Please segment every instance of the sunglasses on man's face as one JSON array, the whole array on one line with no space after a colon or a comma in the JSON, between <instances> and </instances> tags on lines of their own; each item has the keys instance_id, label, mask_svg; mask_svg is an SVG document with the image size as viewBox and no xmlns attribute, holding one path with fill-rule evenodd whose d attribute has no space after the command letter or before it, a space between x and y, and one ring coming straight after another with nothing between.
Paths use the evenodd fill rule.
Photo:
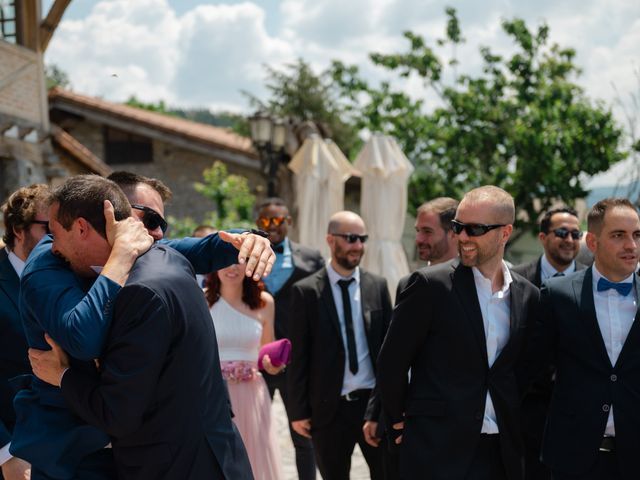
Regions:
<instances>
[{"instance_id":1,"label":"sunglasses on man's face","mask_svg":"<svg viewBox=\"0 0 640 480\"><path fill-rule=\"evenodd\" d=\"M566 239L570 235L573 240L578 240L583 236L583 232L579 230L569 230L563 227L561 227L551 231L555 236L561 239Z\"/></svg>"},{"instance_id":2,"label":"sunglasses on man's face","mask_svg":"<svg viewBox=\"0 0 640 480\"><path fill-rule=\"evenodd\" d=\"M460 222L456 220L451 220L451 227L454 233L458 235L464 230L469 237L476 237L484 235L488 232L495 229L506 226L506 224L482 224L466 223Z\"/></svg>"},{"instance_id":3,"label":"sunglasses on man's face","mask_svg":"<svg viewBox=\"0 0 640 480\"><path fill-rule=\"evenodd\" d=\"M266 217L261 216L255 221L258 227L263 230L267 230L270 226L272 224L277 227L281 225L287 220L288 216L284 216Z\"/></svg>"},{"instance_id":4,"label":"sunglasses on man's face","mask_svg":"<svg viewBox=\"0 0 640 480\"><path fill-rule=\"evenodd\" d=\"M51 234L49 227L49 222L44 220L34 220L30 223L33 224L43 225L45 230L46 234Z\"/></svg>"},{"instance_id":5,"label":"sunglasses on man's face","mask_svg":"<svg viewBox=\"0 0 640 480\"><path fill-rule=\"evenodd\" d=\"M351 244L355 243L359 240L360 242L364 244L368 239L368 235L361 235L349 233L345 234L337 233L332 233L331 235L343 238L349 243Z\"/></svg>"},{"instance_id":6,"label":"sunglasses on man's face","mask_svg":"<svg viewBox=\"0 0 640 480\"><path fill-rule=\"evenodd\" d=\"M166 221L159 213L152 209L148 207L141 205L133 204L130 206L134 209L142 211L143 213L142 221L145 227L150 231L152 231L160 227L164 235L168 229L168 225Z\"/></svg>"}]
</instances>

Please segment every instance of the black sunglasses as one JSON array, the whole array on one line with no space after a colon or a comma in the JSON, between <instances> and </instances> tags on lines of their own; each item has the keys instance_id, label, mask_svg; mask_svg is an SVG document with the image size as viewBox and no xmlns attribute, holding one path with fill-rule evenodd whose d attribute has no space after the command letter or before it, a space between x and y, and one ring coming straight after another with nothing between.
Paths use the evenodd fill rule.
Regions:
<instances>
[{"instance_id":1,"label":"black sunglasses","mask_svg":"<svg viewBox=\"0 0 640 480\"><path fill-rule=\"evenodd\" d=\"M148 230L152 231L160 227L164 235L168 229L168 225L166 221L159 213L152 209L148 207L141 205L137 204L133 204L130 206L134 209L140 210L144 212L143 214L142 221L144 225Z\"/></svg>"},{"instance_id":2,"label":"black sunglasses","mask_svg":"<svg viewBox=\"0 0 640 480\"><path fill-rule=\"evenodd\" d=\"M367 234L363 235L354 234L350 233L345 234L337 233L332 233L331 235L340 237L346 239L347 242L351 244L354 243L359 240L361 243L365 243L368 239L368 235Z\"/></svg>"},{"instance_id":3,"label":"black sunglasses","mask_svg":"<svg viewBox=\"0 0 640 480\"><path fill-rule=\"evenodd\" d=\"M45 226L45 230L46 234L51 234L49 227L49 223L48 221L40 220L34 220L30 223L32 224L36 224Z\"/></svg>"},{"instance_id":4,"label":"black sunglasses","mask_svg":"<svg viewBox=\"0 0 640 480\"><path fill-rule=\"evenodd\" d=\"M463 223L456 220L451 220L451 227L454 233L458 235L464 230L468 236L473 237L481 236L492 230L502 227L506 226L506 224L483 224Z\"/></svg>"},{"instance_id":5,"label":"black sunglasses","mask_svg":"<svg viewBox=\"0 0 640 480\"><path fill-rule=\"evenodd\" d=\"M565 239L570 235L573 240L579 240L583 236L583 232L579 230L571 230L571 231L563 227L561 227L551 231L554 235L561 239Z\"/></svg>"}]
</instances>

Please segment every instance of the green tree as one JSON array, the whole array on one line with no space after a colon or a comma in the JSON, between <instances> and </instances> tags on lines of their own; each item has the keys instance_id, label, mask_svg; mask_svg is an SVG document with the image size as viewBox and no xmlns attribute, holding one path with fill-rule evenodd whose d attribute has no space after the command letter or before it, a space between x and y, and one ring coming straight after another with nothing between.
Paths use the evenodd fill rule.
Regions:
<instances>
[{"instance_id":1,"label":"green tree","mask_svg":"<svg viewBox=\"0 0 640 480\"><path fill-rule=\"evenodd\" d=\"M425 87L425 98L437 106L427 109L424 100L414 100L402 91L393 89L389 82L373 87L361 78L357 68L334 61L332 73L348 105L347 110L359 128L383 132L394 136L417 168L410 182L409 198L413 209L426 199L444 195L460 198L466 190L485 184L493 184L503 187L512 194L521 213L517 222L519 236L527 229L535 231L538 214L559 200L570 205L586 195L581 178L603 171L626 156L621 144L623 132L616 123L609 108L602 103L590 101L574 80L580 72L573 62L575 50L548 43L549 29L544 23L532 32L521 19L502 21L502 29L514 42L515 52L506 58L493 53L489 47L481 47L482 72L476 76L453 73L453 81L445 82L446 68L458 69L455 50L464 40L455 9L449 7L446 12L448 19L445 38L436 42L441 46L450 46L454 56L445 63L418 33L404 32L409 44L408 52L387 55L374 53L369 56L375 65L397 73L401 78L420 77Z\"/></svg>"},{"instance_id":2,"label":"green tree","mask_svg":"<svg viewBox=\"0 0 640 480\"><path fill-rule=\"evenodd\" d=\"M60 68L56 64L53 64L45 66L45 79L47 91L48 90L56 86L67 89L71 87L71 84L67 73Z\"/></svg>"},{"instance_id":3,"label":"green tree","mask_svg":"<svg viewBox=\"0 0 640 480\"><path fill-rule=\"evenodd\" d=\"M195 190L213 203L211 213L199 222L189 216L181 219L170 216L168 220L171 226L169 234L173 239L182 236L189 236L197 225L201 223L210 225L219 230L234 228L253 228L253 222L252 213L256 198L251 194L247 179L239 175L229 174L226 166L221 161L217 161L209 168L203 171L203 182L194 183Z\"/></svg>"},{"instance_id":4,"label":"green tree","mask_svg":"<svg viewBox=\"0 0 640 480\"><path fill-rule=\"evenodd\" d=\"M269 66L265 66L267 73L267 88L270 93L270 99L263 101L248 92L244 92L249 99L251 107L265 111L281 117L290 117L297 121L313 121L322 128L326 136L331 138L349 158L355 156L357 150L361 145L357 130L351 123L344 121L343 116L345 112L339 99L339 92L329 70L316 74L308 63L299 58L295 63L286 64L282 71Z\"/></svg>"}]
</instances>

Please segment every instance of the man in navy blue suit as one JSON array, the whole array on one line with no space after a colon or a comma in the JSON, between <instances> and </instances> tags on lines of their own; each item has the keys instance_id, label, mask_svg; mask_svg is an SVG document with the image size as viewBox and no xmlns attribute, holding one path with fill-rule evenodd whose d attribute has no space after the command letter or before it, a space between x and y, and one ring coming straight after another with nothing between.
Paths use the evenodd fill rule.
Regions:
<instances>
[{"instance_id":1,"label":"man in navy blue suit","mask_svg":"<svg viewBox=\"0 0 640 480\"><path fill-rule=\"evenodd\" d=\"M51 238L44 239L36 248L28 263L23 280L21 305L29 343L34 348L49 349L43 334L47 331L71 356L79 360L89 360L100 356L111 321L114 299L124 282L135 257L149 246L151 240L145 231L144 238L134 231L137 225L144 232L142 225L131 218L115 221L112 209L107 203L106 232L113 246L110 257L93 283L77 278L63 260L51 253ZM103 447L109 443L106 434L81 422L69 412L59 392L36 380L17 395L16 408L20 414L12 452L30 460L33 466L32 478L110 478L109 470L112 466L111 452ZM238 261L238 253L246 261L248 274L258 276L268 272L273 262L272 254L265 239L253 234L229 234L222 232L202 239L185 239L167 242L186 256L198 272L208 272ZM139 206L134 211L155 239L161 238L167 226L162 215L168 189L156 180L130 174L123 174L116 179L128 195L130 203Z\"/></svg>"},{"instance_id":2,"label":"man in navy blue suit","mask_svg":"<svg viewBox=\"0 0 640 480\"><path fill-rule=\"evenodd\" d=\"M19 314L19 284L24 264L31 251L48 230L48 216L46 200L49 188L45 185L37 184L22 188L13 193L2 207L3 218L6 231L3 237L6 247L0 250L0 462L1 468L0 479L24 478L25 473L30 467L28 463L16 457L12 457L9 450L15 419L15 413L13 407L14 390L8 381L13 377L31 372L27 356L27 345Z\"/></svg>"},{"instance_id":3,"label":"man in navy blue suit","mask_svg":"<svg viewBox=\"0 0 640 480\"><path fill-rule=\"evenodd\" d=\"M53 351L29 352L34 373L41 379L60 388L67 404L82 419L108 433L111 439L118 478L142 480L181 479L252 479L251 469L240 437L232 422L228 398L220 370L216 338L206 302L195 280L193 268L182 255L164 245L156 245L137 259L123 288L119 291L113 306L113 319L107 336L98 371L79 362L69 362L66 355L50 340ZM50 226L54 236L53 252L65 259L78 277L89 280L96 277L95 266L105 264L111 252L102 218L104 199L112 203L116 218L121 219L130 213L129 202L116 183L94 176L78 176L68 180L53 192L50 210Z\"/></svg>"}]
</instances>

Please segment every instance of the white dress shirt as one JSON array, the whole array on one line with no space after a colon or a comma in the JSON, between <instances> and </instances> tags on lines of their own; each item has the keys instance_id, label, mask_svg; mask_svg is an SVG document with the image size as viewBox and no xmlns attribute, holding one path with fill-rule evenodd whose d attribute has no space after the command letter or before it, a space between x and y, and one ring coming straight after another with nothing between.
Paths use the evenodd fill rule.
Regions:
<instances>
[{"instance_id":1,"label":"white dress shirt","mask_svg":"<svg viewBox=\"0 0 640 480\"><path fill-rule=\"evenodd\" d=\"M352 276L346 278L337 273L329 262L327 270L335 305L339 320L345 357L344 375L341 396L359 389L372 389L375 385L375 377L369 351L364 324L360 284L360 274L359 267L356 267ZM347 351L346 330L341 289L337 282L342 279L348 280L350 278L354 278L348 289L350 297L352 317L358 364L358 370L355 375L350 371Z\"/></svg>"},{"instance_id":2,"label":"white dress shirt","mask_svg":"<svg viewBox=\"0 0 640 480\"><path fill-rule=\"evenodd\" d=\"M541 258L541 281L544 281L550 278L559 273L557 269L550 263L545 254L543 254ZM560 272L562 275L567 275L576 271L576 264L574 259L572 262L564 271Z\"/></svg>"},{"instance_id":3,"label":"white dress shirt","mask_svg":"<svg viewBox=\"0 0 640 480\"><path fill-rule=\"evenodd\" d=\"M503 279L504 283L501 289L493 294L491 280L487 278L476 268L472 268L479 303L483 320L486 342L488 365L491 367L509 339L510 329L510 286L512 278L507 265L502 261ZM484 416L481 433L492 434L499 433L495 409L489 392L487 392Z\"/></svg>"},{"instance_id":4,"label":"white dress shirt","mask_svg":"<svg viewBox=\"0 0 640 480\"><path fill-rule=\"evenodd\" d=\"M638 308L635 288L626 296L621 295L614 289L598 292L597 287L598 281L604 277L597 269L594 263L593 270L593 288L595 311L600 330L611 364L615 365L634 321ZM610 408L604 436L615 436L615 431L613 409L613 404ZM622 282L634 282L634 274L632 274Z\"/></svg>"}]
</instances>

